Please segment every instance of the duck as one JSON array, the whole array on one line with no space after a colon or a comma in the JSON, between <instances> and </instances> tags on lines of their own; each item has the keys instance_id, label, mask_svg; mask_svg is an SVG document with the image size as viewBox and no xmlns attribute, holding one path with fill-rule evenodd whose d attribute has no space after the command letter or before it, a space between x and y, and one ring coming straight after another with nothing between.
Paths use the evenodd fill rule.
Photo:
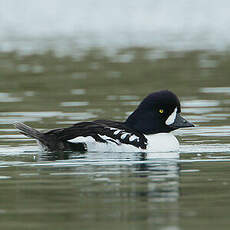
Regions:
<instances>
[{"instance_id":1,"label":"duck","mask_svg":"<svg viewBox=\"0 0 230 230\"><path fill-rule=\"evenodd\" d=\"M106 152L164 152L179 151L179 143L176 137L171 132L177 129L182 128L194 127L194 125L181 116L181 106L178 97L172 92L168 90L162 90L160 91L154 92L145 97L135 110L127 118L124 122L109 120L99 120L79 122L69 127L63 128L58 128L46 131L39 131L20 122L15 122L14 126L18 129L20 133L36 140L42 151L55 152L60 151L95 152L99 151Z\"/></svg>"}]
</instances>

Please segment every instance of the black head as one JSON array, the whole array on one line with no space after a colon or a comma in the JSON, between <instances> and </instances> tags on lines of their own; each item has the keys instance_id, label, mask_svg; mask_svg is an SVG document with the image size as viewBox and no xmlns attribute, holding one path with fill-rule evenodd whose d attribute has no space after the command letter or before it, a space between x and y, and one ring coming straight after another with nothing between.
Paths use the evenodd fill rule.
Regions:
<instances>
[{"instance_id":1,"label":"black head","mask_svg":"<svg viewBox=\"0 0 230 230\"><path fill-rule=\"evenodd\" d=\"M169 132L179 128L188 127L193 127L194 125L186 120L180 116L181 108L179 100L175 94L167 90L163 90L151 94L146 97L140 104L136 110L129 116L125 123L128 126L141 132L145 134L152 134L165 132Z\"/></svg>"}]
</instances>

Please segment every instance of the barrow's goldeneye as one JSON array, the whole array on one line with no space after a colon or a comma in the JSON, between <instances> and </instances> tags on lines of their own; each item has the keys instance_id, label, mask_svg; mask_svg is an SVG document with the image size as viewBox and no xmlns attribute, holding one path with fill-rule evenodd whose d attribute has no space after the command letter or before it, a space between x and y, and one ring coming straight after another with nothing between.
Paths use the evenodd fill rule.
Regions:
<instances>
[{"instance_id":1,"label":"barrow's goldeneye","mask_svg":"<svg viewBox=\"0 0 230 230\"><path fill-rule=\"evenodd\" d=\"M16 122L15 127L19 129L22 134L36 139L44 151L63 151L67 150L84 152L87 151L100 151L131 152L154 152L158 151L162 152L169 151L175 151L179 149L179 144L177 140L170 132L179 128L191 127L195 126L183 118L180 114L181 108L179 100L175 94L167 90L162 90L151 94L144 98L135 111L129 116L125 122L121 122L108 120L97 120L90 122L82 122L75 124L71 127L54 129L44 132L38 131L22 123Z\"/></svg>"}]
</instances>

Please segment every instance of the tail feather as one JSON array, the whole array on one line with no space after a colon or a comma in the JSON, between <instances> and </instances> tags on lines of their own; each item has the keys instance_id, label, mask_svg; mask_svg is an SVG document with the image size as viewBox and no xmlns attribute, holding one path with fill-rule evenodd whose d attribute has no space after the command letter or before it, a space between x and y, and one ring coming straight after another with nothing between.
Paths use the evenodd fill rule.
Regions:
<instances>
[{"instance_id":1,"label":"tail feather","mask_svg":"<svg viewBox=\"0 0 230 230\"><path fill-rule=\"evenodd\" d=\"M85 152L87 149L85 143L75 143L77 144L70 143L66 141L61 141L55 134L51 133L43 133L20 122L18 122L14 123L14 126L21 131L19 132L29 137L36 139L44 151L59 151L70 150L74 151Z\"/></svg>"},{"instance_id":2,"label":"tail feather","mask_svg":"<svg viewBox=\"0 0 230 230\"><path fill-rule=\"evenodd\" d=\"M24 124L20 122L16 122L15 121L14 126L21 131L19 132L29 137L34 138L39 140L42 139L43 133L39 132L39 131Z\"/></svg>"}]
</instances>

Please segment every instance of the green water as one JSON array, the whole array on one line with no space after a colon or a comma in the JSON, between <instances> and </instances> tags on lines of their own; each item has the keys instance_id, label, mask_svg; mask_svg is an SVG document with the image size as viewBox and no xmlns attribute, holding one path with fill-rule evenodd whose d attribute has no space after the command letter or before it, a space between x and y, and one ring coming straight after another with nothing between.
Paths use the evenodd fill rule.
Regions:
<instances>
[{"instance_id":1,"label":"green water","mask_svg":"<svg viewBox=\"0 0 230 230\"><path fill-rule=\"evenodd\" d=\"M196 229L229 229L230 191L229 173L230 153L229 133L230 127L230 66L230 52L221 53L208 51L176 52L165 52L148 48L137 48L121 49L114 53L110 53L103 49L95 48L73 56L57 56L53 50L42 54L22 55L18 53L0 53L0 223L1 229L150 229L171 230ZM66 153L46 154L40 152L34 141L19 134L11 124L15 121L21 121L36 128L45 129L68 126L77 122L101 118L119 120L124 120L128 115L147 94L160 89L170 89L178 95L182 103L183 116L196 124L195 128L180 130L175 133L181 143L180 159L171 159L137 154L113 153L87 153L83 155L76 153Z\"/></svg>"}]
</instances>

